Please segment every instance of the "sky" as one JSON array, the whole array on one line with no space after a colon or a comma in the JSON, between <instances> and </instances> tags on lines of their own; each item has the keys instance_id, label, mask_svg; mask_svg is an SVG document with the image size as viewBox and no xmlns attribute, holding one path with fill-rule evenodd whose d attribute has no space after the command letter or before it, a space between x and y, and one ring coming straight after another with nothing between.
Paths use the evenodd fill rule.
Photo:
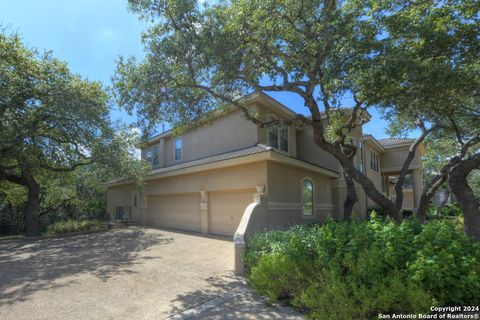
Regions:
<instances>
[{"instance_id":1,"label":"sky","mask_svg":"<svg viewBox=\"0 0 480 320\"><path fill-rule=\"evenodd\" d=\"M121 55L126 57L134 56L140 59L144 56L143 47L140 38L141 32L148 26L127 10L127 0L0 0L0 25L20 34L27 46L41 50L52 50L54 56L68 63L70 70L88 79L101 81L105 86L109 86L116 66L115 60ZM363 126L364 133L371 133L377 138L387 138L385 131L387 124L380 116L376 110L368 110L372 115L372 120ZM306 114L307 110L299 97L292 93L267 93L296 112ZM134 117L129 116L125 110L115 107L111 112L111 118L115 120L120 119L126 123L134 122Z\"/></svg>"}]
</instances>

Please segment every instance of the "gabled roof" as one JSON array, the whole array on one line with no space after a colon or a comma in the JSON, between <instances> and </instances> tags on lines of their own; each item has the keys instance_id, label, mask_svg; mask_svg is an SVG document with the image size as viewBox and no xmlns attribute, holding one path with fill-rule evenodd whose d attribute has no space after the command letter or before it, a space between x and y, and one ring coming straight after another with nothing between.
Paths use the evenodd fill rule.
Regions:
<instances>
[{"instance_id":1,"label":"gabled roof","mask_svg":"<svg viewBox=\"0 0 480 320\"><path fill-rule=\"evenodd\" d=\"M367 135L363 135L363 139L368 142L369 141L378 148L380 152L384 152L385 150L382 144L378 143L380 142L372 135L368 134Z\"/></svg>"}]
</instances>

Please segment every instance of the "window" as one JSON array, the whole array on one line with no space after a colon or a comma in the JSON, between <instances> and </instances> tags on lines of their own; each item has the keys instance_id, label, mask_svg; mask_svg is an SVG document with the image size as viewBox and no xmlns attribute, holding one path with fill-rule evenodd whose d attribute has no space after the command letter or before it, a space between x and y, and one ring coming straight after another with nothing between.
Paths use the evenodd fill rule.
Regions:
<instances>
[{"instance_id":1,"label":"window","mask_svg":"<svg viewBox=\"0 0 480 320\"><path fill-rule=\"evenodd\" d=\"M359 162L359 169L361 173L365 173L364 164L364 149L363 140L361 139L359 139L358 144Z\"/></svg>"},{"instance_id":2,"label":"window","mask_svg":"<svg viewBox=\"0 0 480 320\"><path fill-rule=\"evenodd\" d=\"M374 172L379 172L379 154L372 150L370 150L370 164L371 170L376 171Z\"/></svg>"},{"instance_id":3,"label":"window","mask_svg":"<svg viewBox=\"0 0 480 320\"><path fill-rule=\"evenodd\" d=\"M270 126L269 129L268 142L269 146L273 147L274 148L278 148L278 127L276 126Z\"/></svg>"},{"instance_id":4,"label":"window","mask_svg":"<svg viewBox=\"0 0 480 320\"><path fill-rule=\"evenodd\" d=\"M288 126L284 125L270 125L268 129L268 145L272 147L283 151L288 152ZM276 119L272 117L268 119L270 120L268 121L273 121Z\"/></svg>"},{"instance_id":5,"label":"window","mask_svg":"<svg viewBox=\"0 0 480 320\"><path fill-rule=\"evenodd\" d=\"M155 146L147 149L146 148L145 155L145 159L150 163L152 167L158 166L159 164L160 154L160 150L159 146Z\"/></svg>"},{"instance_id":6,"label":"window","mask_svg":"<svg viewBox=\"0 0 480 320\"><path fill-rule=\"evenodd\" d=\"M136 208L137 208L138 204L138 196L135 192L133 202L134 202L133 207Z\"/></svg>"},{"instance_id":7,"label":"window","mask_svg":"<svg viewBox=\"0 0 480 320\"><path fill-rule=\"evenodd\" d=\"M308 216L313 216L314 212L314 193L313 184L312 180L308 179L306 179L302 181L302 211L303 215Z\"/></svg>"},{"instance_id":8,"label":"window","mask_svg":"<svg viewBox=\"0 0 480 320\"><path fill-rule=\"evenodd\" d=\"M182 143L183 145L182 139L183 138L179 137L175 139L174 144L175 149L174 152L174 157L175 161L181 160L182 158Z\"/></svg>"}]
</instances>

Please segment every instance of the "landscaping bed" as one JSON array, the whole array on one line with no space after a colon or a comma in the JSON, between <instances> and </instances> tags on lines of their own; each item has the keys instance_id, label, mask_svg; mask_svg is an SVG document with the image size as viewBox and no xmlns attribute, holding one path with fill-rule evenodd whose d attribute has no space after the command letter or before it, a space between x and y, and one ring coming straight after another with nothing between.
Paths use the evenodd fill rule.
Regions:
<instances>
[{"instance_id":1,"label":"landscaping bed","mask_svg":"<svg viewBox=\"0 0 480 320\"><path fill-rule=\"evenodd\" d=\"M467 238L458 227L447 221L432 221L426 224L422 224L413 219L407 219L400 225L387 220L379 219L374 215L370 221L338 222L331 220L322 225L307 227L298 226L285 231L272 231L257 235L250 243L245 257L249 283L259 294L264 295L273 301L281 301L305 313L308 317L318 319L377 319L379 314L419 313L428 314L431 306L475 305L480 304L480 245Z\"/></svg>"}]
</instances>

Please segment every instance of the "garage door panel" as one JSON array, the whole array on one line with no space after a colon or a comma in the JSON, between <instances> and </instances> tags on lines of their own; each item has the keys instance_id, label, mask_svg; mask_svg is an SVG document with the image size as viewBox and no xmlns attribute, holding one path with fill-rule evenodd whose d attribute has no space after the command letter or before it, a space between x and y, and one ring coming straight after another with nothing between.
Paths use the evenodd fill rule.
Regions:
<instances>
[{"instance_id":1,"label":"garage door panel","mask_svg":"<svg viewBox=\"0 0 480 320\"><path fill-rule=\"evenodd\" d=\"M200 196L196 194L181 195L172 195L152 196L149 206L150 215L149 216L150 224L157 226L173 228L191 231L200 231Z\"/></svg>"},{"instance_id":2,"label":"garage door panel","mask_svg":"<svg viewBox=\"0 0 480 320\"><path fill-rule=\"evenodd\" d=\"M253 202L253 192L233 192L229 193L211 193L210 195L209 226L210 228L209 233L228 236L233 236L239 224L245 210L248 205Z\"/></svg>"}]
</instances>

